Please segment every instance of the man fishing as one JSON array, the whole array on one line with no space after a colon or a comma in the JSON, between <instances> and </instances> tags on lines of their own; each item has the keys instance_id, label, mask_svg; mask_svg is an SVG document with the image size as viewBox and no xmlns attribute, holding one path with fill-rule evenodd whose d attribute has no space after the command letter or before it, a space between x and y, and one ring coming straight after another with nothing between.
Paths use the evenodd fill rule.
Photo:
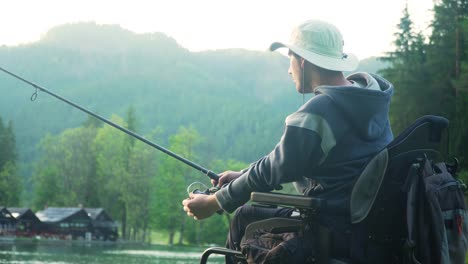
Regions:
<instances>
[{"instance_id":1,"label":"man fishing","mask_svg":"<svg viewBox=\"0 0 468 264\"><path fill-rule=\"evenodd\" d=\"M291 209L272 209L260 208L244 205L250 198L250 194L255 191L269 192L282 183L295 182L296 189L302 193L327 200L327 210L321 212L319 221L335 233L340 234L350 226L349 199L353 183L370 159L390 142L393 138L388 115L393 86L387 81L379 76L366 73L355 73L347 77L342 73L355 70L359 62L354 55L343 52L343 40L340 31L332 24L317 20L309 20L294 28L288 44L274 42L270 47L271 51L281 48L287 48L290 62L288 72L291 76L299 94L312 93L316 95L286 118L284 131L280 140L271 152L240 172L227 171L220 174L218 185L228 184L213 195L193 194L181 203L188 215L200 220L208 217L220 209L230 212L238 209L231 224L227 247L236 250L240 249L240 242L247 224L251 222L272 217L290 217Z\"/></svg>"}]
</instances>

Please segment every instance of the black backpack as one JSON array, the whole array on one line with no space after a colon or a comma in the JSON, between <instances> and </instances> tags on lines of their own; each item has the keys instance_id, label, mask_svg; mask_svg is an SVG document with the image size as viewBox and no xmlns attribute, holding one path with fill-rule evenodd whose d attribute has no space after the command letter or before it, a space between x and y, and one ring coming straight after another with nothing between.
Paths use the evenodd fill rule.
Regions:
<instances>
[{"instance_id":1,"label":"black backpack","mask_svg":"<svg viewBox=\"0 0 468 264\"><path fill-rule=\"evenodd\" d=\"M433 163L429 158L421 158L418 163L413 164L409 172L407 185L407 207L406 218L408 235L405 245L408 263L441 264L464 264L468 245L468 212L464 197L465 185L455 177L456 167L445 163Z\"/></svg>"}]
</instances>

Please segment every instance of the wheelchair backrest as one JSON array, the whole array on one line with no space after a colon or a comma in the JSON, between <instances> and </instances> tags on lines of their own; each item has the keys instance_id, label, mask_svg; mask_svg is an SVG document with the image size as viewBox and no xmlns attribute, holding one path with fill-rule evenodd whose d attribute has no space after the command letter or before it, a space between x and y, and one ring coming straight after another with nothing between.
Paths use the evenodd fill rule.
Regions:
<instances>
[{"instance_id":1,"label":"wheelchair backrest","mask_svg":"<svg viewBox=\"0 0 468 264\"><path fill-rule=\"evenodd\" d=\"M442 117L434 116L423 116L417 120L397 137L368 164L354 186L351 197L351 205L352 231L351 256L354 262L365 263L401 263L402 247L406 232L406 222L405 211L407 198L403 188L411 165L421 158L426 157L433 160L439 160L441 156L442 135L448 124L448 120Z\"/></svg>"}]
</instances>

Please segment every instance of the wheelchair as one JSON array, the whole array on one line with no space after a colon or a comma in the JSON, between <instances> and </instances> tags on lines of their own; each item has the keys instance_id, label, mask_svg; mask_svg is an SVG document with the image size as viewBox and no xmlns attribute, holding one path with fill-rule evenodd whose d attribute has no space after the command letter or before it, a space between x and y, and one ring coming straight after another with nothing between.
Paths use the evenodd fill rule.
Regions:
<instances>
[{"instance_id":1,"label":"wheelchair","mask_svg":"<svg viewBox=\"0 0 468 264\"><path fill-rule=\"evenodd\" d=\"M305 226L313 227L315 244L312 257L308 262L320 264L380 263L404 263L406 254L410 248L407 244L407 232L405 215L407 194L403 189L408 184L407 177L410 167L424 157L437 161L442 159L443 138L448 127L448 120L438 116L423 116L417 120L393 140L390 144L371 159L355 182L349 200L351 227L349 234L349 246L345 257L341 254L338 258L333 246L333 239L328 229L318 223L318 218L320 211L328 205L325 200L307 196L276 193L266 193L252 192L250 201L261 206L284 207L295 208L299 213L299 217L285 218L272 218L255 222L247 226L244 238L251 238L256 230L261 229L274 233L295 231L302 232ZM200 263L207 263L210 254L216 254L234 257L238 263L249 263L242 252L219 247L213 247L205 250L202 255Z\"/></svg>"}]
</instances>

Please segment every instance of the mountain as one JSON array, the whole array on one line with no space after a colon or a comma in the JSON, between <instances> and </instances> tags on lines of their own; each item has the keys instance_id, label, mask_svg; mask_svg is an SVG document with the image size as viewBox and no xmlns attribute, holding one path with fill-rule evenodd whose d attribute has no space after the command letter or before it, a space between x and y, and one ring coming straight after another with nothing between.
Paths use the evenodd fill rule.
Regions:
<instances>
[{"instance_id":1,"label":"mountain","mask_svg":"<svg viewBox=\"0 0 468 264\"><path fill-rule=\"evenodd\" d=\"M278 53L262 52L237 49L196 52L190 52L181 46L173 39L161 33L137 34L115 25L98 25L94 23L78 23L59 26L52 29L37 42L13 47L0 47L0 65L108 119L113 114L123 116L131 105L136 111L139 125L137 132L144 135L156 128L163 129L159 144L166 145L168 136L176 132L180 126L194 126L205 139L200 151L204 153L200 158L202 163L214 159L234 159L246 162L251 162L268 153L281 136L285 117L301 105L303 98L294 92L294 87L287 73L288 59ZM37 158L36 146L46 134L57 134L68 128L80 126L87 118L86 114L50 96L40 92L34 102L29 101L35 89L4 74L0 74L0 116L5 120L13 120L20 160L24 165L24 174L30 174L31 168L29 164ZM374 57L361 63L361 69L370 69L373 73L381 66Z\"/></svg>"},{"instance_id":2,"label":"mountain","mask_svg":"<svg viewBox=\"0 0 468 264\"><path fill-rule=\"evenodd\" d=\"M160 33L148 34L136 34L114 25L97 25L90 22L60 26L51 30L38 42L15 47L0 47L0 60L2 66L58 94L108 118L114 113L122 116L131 105L135 108L139 121L139 133L145 134L157 127L163 128L165 138L176 131L179 127L192 125L206 138L205 147L211 150L213 155L222 159L253 160L266 153L280 137L285 115L299 106L300 99L291 92L293 87L286 72L288 61L279 54L241 50L226 50L192 53L180 46L175 40ZM0 90L3 94L0 106L0 115L6 120L13 120L21 162L30 162L36 158L35 146L46 133L57 134L67 128L79 126L87 118L85 114L39 91L37 101L29 102L34 89L2 73L0 79Z\"/></svg>"},{"instance_id":3,"label":"mountain","mask_svg":"<svg viewBox=\"0 0 468 264\"><path fill-rule=\"evenodd\" d=\"M388 62L384 62L379 59L379 57L371 57L360 61L357 71L365 72L374 73L378 74L379 71L390 66Z\"/></svg>"}]
</instances>

